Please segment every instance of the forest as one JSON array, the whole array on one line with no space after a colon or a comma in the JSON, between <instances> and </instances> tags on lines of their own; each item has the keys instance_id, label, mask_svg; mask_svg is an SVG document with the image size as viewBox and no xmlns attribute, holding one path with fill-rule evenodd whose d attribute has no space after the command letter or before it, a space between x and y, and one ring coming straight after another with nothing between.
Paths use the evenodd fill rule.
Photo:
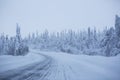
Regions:
<instances>
[{"instance_id":1,"label":"forest","mask_svg":"<svg viewBox=\"0 0 120 80\"><path fill-rule=\"evenodd\" d=\"M59 32L54 33L50 33L48 32L50 31L46 30L42 33L39 34L38 32L30 34L26 37L23 39L21 38L20 27L17 23L16 27L16 36L12 37L8 37L7 35L3 34L1 34L0 39L0 55L13 55L15 56L20 55L24 55L28 53L29 52L29 48L33 48L42 50L53 51L65 52L71 54L81 54L92 55L96 55L107 56L107 57L111 56L115 56L120 53L120 17L116 15L115 23L114 27L107 27L102 31L97 31L96 28L92 29L90 27L85 31L78 30L77 32L72 30L66 30Z\"/></svg>"}]
</instances>

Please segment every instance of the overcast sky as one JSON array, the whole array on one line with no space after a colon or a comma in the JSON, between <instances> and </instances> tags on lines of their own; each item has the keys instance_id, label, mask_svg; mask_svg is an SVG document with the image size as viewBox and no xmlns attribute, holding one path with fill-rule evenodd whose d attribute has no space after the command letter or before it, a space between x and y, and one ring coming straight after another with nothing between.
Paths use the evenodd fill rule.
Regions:
<instances>
[{"instance_id":1,"label":"overcast sky","mask_svg":"<svg viewBox=\"0 0 120 80\"><path fill-rule=\"evenodd\" d=\"M64 30L66 29L81 30L85 29L90 26L91 28L95 27L100 30L104 28L106 27L104 26L114 26L114 22L115 16L116 14L120 15L120 1L118 0L0 0L0 34L4 32L6 34L10 35L15 35L16 22L17 24L18 22L21 27L22 33L22 35L26 35L30 32L36 32L36 30L39 32L43 32L43 30L47 29L51 32Z\"/></svg>"}]
</instances>

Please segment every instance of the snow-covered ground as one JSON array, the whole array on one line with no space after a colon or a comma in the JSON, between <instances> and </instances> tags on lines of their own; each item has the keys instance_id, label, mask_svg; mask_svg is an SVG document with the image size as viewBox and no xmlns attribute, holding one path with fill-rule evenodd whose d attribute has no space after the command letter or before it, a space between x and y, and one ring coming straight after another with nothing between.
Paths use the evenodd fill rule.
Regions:
<instances>
[{"instance_id":1,"label":"snow-covered ground","mask_svg":"<svg viewBox=\"0 0 120 80\"><path fill-rule=\"evenodd\" d=\"M28 65L30 60L30 63L32 63L34 62L43 60L44 59L40 57L41 54L46 56L47 60L44 61L43 62L45 63L40 63L30 68L25 68L23 71L22 69L11 72L1 74L0 77L0 79L10 80L8 79L15 80L120 80L120 55L119 55L115 57L110 57L96 56L78 55L73 55L65 53L59 52L48 52L36 50L32 50L31 49L32 53L26 56L24 56L28 58L27 60L25 59L19 61L18 59L22 59L24 57L17 57L14 59L13 60L18 60L18 62L14 61L10 62L9 60L11 60L12 56L4 57L3 55L0 59L1 60L5 60L5 62L1 64L0 65L4 66L1 68L8 68L8 66L12 66L12 65L16 66L19 65L19 66L27 63ZM26 63L25 60L28 61ZM39 54L37 53L40 53L40 55ZM19 62L20 64L17 63ZM32 54L32 58L31 56ZM6 57L6 61L5 59ZM46 62L47 61L47 64ZM44 66L41 66L42 65ZM2 77L3 76L5 77Z\"/></svg>"},{"instance_id":2,"label":"snow-covered ground","mask_svg":"<svg viewBox=\"0 0 120 80\"><path fill-rule=\"evenodd\" d=\"M44 59L44 57L39 54L35 54L31 52L29 53L27 54L29 55L23 56L14 56L6 55L0 56L0 73L3 72L13 69L14 69L28 65L36 62L43 61Z\"/></svg>"},{"instance_id":3,"label":"snow-covered ground","mask_svg":"<svg viewBox=\"0 0 120 80\"><path fill-rule=\"evenodd\" d=\"M50 75L46 78L49 80L120 80L120 55L119 55L115 57L111 57L95 56L79 55L74 55L68 54L57 52L58 53L54 52L40 52L50 56L54 59L55 62L52 65L52 69Z\"/></svg>"}]
</instances>

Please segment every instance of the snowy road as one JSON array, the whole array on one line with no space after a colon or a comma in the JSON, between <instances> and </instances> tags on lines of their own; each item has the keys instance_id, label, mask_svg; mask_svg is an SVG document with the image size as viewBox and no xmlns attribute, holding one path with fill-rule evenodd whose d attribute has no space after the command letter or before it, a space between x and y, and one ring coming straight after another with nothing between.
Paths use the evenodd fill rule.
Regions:
<instances>
[{"instance_id":1,"label":"snowy road","mask_svg":"<svg viewBox=\"0 0 120 80\"><path fill-rule=\"evenodd\" d=\"M44 80L44 78L49 72L50 66L52 63L51 64L52 60L51 57L41 54L39 55L44 57L46 58L42 61L27 65L28 66L21 67L17 69L11 70L1 73L0 74L0 80L38 80L36 79Z\"/></svg>"},{"instance_id":2,"label":"snowy road","mask_svg":"<svg viewBox=\"0 0 120 80\"><path fill-rule=\"evenodd\" d=\"M62 53L50 52L41 52L33 50L33 52L39 54L45 57L45 60L41 62L33 63L35 64L28 65L24 67L22 67L18 69L7 71L3 73L0 74L0 80L120 80L120 75L119 77L120 72L120 68L119 70L120 64L120 56L115 57L111 58L102 57L98 56L93 57L89 56L81 55L80 56L67 54Z\"/></svg>"}]
</instances>

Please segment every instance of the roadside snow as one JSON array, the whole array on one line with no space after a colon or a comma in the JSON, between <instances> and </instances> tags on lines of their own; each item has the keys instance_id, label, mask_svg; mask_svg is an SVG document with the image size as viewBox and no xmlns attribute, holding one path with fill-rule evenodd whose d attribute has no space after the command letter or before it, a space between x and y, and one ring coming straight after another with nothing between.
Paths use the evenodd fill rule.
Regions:
<instances>
[{"instance_id":1,"label":"roadside snow","mask_svg":"<svg viewBox=\"0 0 120 80\"><path fill-rule=\"evenodd\" d=\"M31 52L27 54L29 55L23 56L14 56L6 55L0 56L0 73L5 71L14 69L28 65L39 61L43 61L44 59L44 57L39 54L31 53Z\"/></svg>"}]
</instances>

